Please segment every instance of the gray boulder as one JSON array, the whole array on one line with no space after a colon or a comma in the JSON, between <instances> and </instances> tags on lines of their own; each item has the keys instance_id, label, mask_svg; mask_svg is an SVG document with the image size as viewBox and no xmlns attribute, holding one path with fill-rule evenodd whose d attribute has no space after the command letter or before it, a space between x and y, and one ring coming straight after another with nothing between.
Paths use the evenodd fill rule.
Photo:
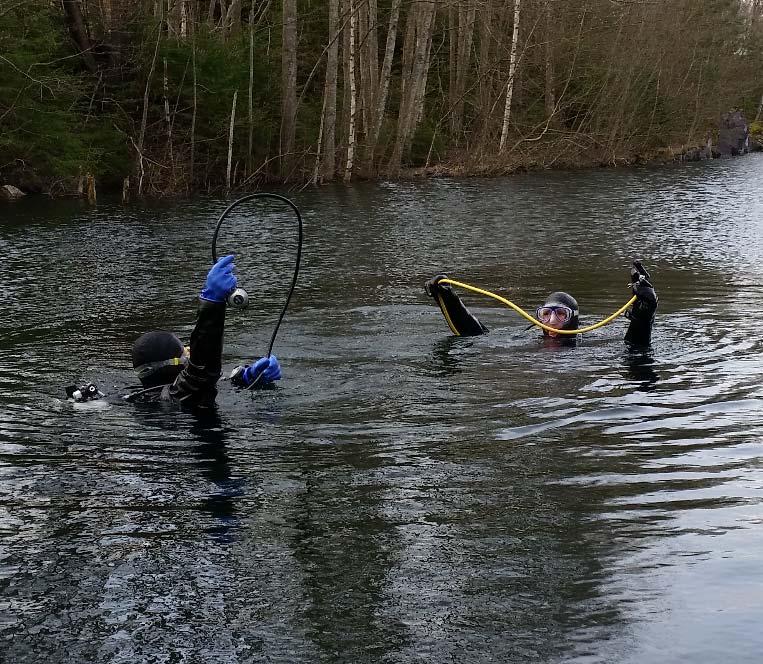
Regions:
<instances>
[{"instance_id":1,"label":"gray boulder","mask_svg":"<svg viewBox=\"0 0 763 664\"><path fill-rule=\"evenodd\" d=\"M746 120L740 109L735 109L721 115L718 144L716 148L721 157L729 157L744 154L749 151L750 147L749 142L749 128Z\"/></svg>"},{"instance_id":2,"label":"gray boulder","mask_svg":"<svg viewBox=\"0 0 763 664\"><path fill-rule=\"evenodd\" d=\"M26 195L23 191L12 185L7 184L0 186L0 200L16 200L21 198Z\"/></svg>"}]
</instances>

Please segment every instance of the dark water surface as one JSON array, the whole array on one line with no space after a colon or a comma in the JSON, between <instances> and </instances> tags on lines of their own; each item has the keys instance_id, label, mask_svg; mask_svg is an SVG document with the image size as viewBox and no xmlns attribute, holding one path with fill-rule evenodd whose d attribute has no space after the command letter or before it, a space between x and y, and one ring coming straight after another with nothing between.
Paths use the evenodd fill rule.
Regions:
<instances>
[{"instance_id":1,"label":"dark water surface","mask_svg":"<svg viewBox=\"0 0 763 664\"><path fill-rule=\"evenodd\" d=\"M285 372L278 390L249 396L221 383L218 419L209 422L174 410L119 404L72 405L61 400L64 385L90 379L116 395L132 383L129 346L141 332L161 326L187 338L194 322L194 300L208 268L212 228L226 201L210 200L151 207L33 201L0 207L0 604L0 660L10 662L760 662L763 645L763 385L763 155L673 169L537 174L507 179L388 183L294 193L305 218L304 262L299 287L275 348ZM498 292L529 308L560 287L574 293L589 324L626 302L627 265L640 254L651 269L660 298L652 355L629 355L623 346L624 320L591 334L576 349L545 348L515 313L473 295L466 300L493 332L481 338L455 339L421 285L439 271ZM263 354L290 278L296 228L286 215L270 207L258 216L238 213L220 236L221 249L239 251L240 277L255 306L228 316L224 368Z\"/></svg>"}]
</instances>

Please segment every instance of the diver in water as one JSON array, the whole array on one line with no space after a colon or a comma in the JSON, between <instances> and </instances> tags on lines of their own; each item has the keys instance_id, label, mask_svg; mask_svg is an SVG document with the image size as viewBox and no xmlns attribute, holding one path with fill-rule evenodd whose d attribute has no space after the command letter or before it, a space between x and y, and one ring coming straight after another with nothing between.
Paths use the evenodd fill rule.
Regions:
<instances>
[{"instance_id":1,"label":"diver in water","mask_svg":"<svg viewBox=\"0 0 763 664\"><path fill-rule=\"evenodd\" d=\"M199 298L198 316L190 341L190 348L186 348L177 336L168 331L153 331L145 333L135 341L132 350L133 367L142 385L141 389L125 396L126 400L140 402L168 402L197 407L213 407L217 391L216 385L221 373L222 350L227 298L236 289L237 280L234 274L234 256L230 255L219 259L209 271ZM270 386L282 376L277 358L272 355L259 359L251 365L236 367L230 375L231 383L238 388L257 389ZM80 388L66 387L67 397L74 401L90 401L104 396L93 383Z\"/></svg>"},{"instance_id":2,"label":"diver in water","mask_svg":"<svg viewBox=\"0 0 763 664\"><path fill-rule=\"evenodd\" d=\"M650 276L640 261L634 261L631 271L631 290L637 299L625 316L631 321L624 340L630 347L648 347L651 340L651 333L658 302L657 295L650 281ZM468 309L448 285L438 283L447 276L441 274L426 282L425 287L426 293L436 300L449 326L456 336L473 336L480 335L489 331ZM536 309L536 319L549 327L561 330L574 330L579 328L579 310L577 300L567 293L559 291L550 294L542 305ZM562 344L574 345L578 335L562 335L543 329L544 337L557 340Z\"/></svg>"}]
</instances>

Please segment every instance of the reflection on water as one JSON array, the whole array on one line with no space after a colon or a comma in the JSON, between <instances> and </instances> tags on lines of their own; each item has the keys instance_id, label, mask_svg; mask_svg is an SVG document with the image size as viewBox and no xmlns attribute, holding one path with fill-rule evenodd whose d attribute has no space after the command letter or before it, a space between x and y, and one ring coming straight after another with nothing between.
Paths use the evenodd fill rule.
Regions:
<instances>
[{"instance_id":1,"label":"reflection on water","mask_svg":"<svg viewBox=\"0 0 763 664\"><path fill-rule=\"evenodd\" d=\"M300 284L275 349L285 370L280 390L251 396L221 385L218 412L207 417L115 402L76 409L61 400L64 385L91 379L116 396L131 383L128 347L142 331L161 326L187 339L193 324L193 298L206 273L212 227L225 202L211 199L152 208L35 201L0 208L0 275L6 290L0 336L0 660L12 662L276 661L280 662L559 661L595 662L758 661L761 645L761 467L763 343L756 311L763 305L761 156L677 168L540 174L507 179L372 184L295 193L305 218L306 242ZM628 264L634 255L645 258L661 299L651 351L631 352L623 345L624 319L587 336L574 347L547 346L516 315L488 300L465 298L492 333L478 338L455 338L423 290L424 280L440 272L491 289L530 309L559 288L577 297L583 322L597 321L627 300ZM228 316L224 367L262 355L289 285L296 234L292 219L270 207L237 211L220 240L221 251L236 251L241 281L256 296L253 308Z\"/></svg>"}]
</instances>

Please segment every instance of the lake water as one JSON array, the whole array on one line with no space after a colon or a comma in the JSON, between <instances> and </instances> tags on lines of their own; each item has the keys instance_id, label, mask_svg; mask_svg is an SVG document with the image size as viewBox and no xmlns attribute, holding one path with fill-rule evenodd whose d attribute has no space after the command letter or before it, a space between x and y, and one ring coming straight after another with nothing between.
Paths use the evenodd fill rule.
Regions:
<instances>
[{"instance_id":1,"label":"lake water","mask_svg":"<svg viewBox=\"0 0 763 664\"><path fill-rule=\"evenodd\" d=\"M65 386L92 380L115 398L134 384L129 356L132 340L151 328L171 329L187 340L195 319L195 299L211 262L210 242L216 219L229 201L211 199L147 206L35 200L0 207L0 594L0 660L10 662L455 662L704 663L761 661L763 611L763 154L672 168L526 174L510 178L365 184L290 193L306 221L302 273L274 349L285 374L277 390L250 395L221 382L215 418L113 401L75 406L63 400ZM597 321L627 302L630 259L642 256L660 297L651 353L630 355L623 344L625 319L587 335L575 348L546 347L519 316L491 300L464 293L465 300L492 332L478 338L454 338L422 283L437 273L487 288L531 310L552 290L567 290L579 300L582 324ZM293 270L296 225L283 208L251 205L230 216L217 248L238 253L239 282L250 291L251 308L228 314L224 369L264 354Z\"/></svg>"}]
</instances>

